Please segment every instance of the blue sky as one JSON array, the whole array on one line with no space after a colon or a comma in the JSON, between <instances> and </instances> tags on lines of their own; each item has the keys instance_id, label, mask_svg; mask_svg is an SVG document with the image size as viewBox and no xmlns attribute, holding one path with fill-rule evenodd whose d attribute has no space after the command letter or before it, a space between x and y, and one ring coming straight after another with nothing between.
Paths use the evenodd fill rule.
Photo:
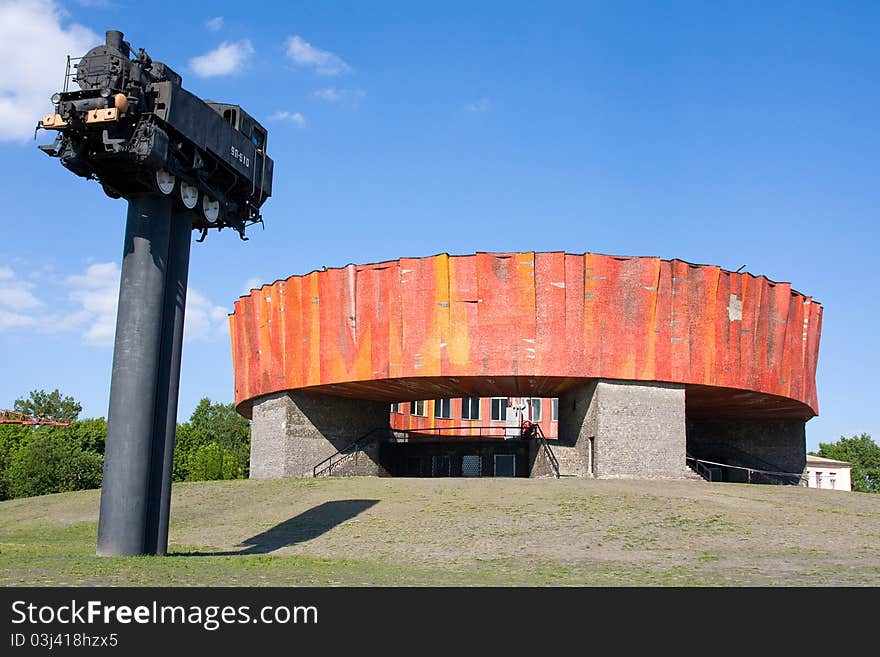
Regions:
<instances>
[{"instance_id":1,"label":"blue sky","mask_svg":"<svg viewBox=\"0 0 880 657\"><path fill-rule=\"evenodd\" d=\"M682 258L786 281L823 304L825 313L818 374L820 416L807 424L808 447L864 431L880 437L878 394L880 306L875 301L880 194L878 65L880 61L880 4L873 2L382 2L190 3L81 0L0 0L0 60L7 62L0 85L0 176L4 193L4 239L0 240L0 408L36 388L59 389L82 400L85 416L106 416L125 202L107 199L96 184L75 177L37 150L31 129L62 81L65 54L79 55L112 28L182 74L185 87L203 97L240 104L269 128L269 151L275 162L274 196L264 205L265 231L255 228L246 244L227 230L193 246L179 417L186 419L201 397L232 402L233 384L226 314L250 285L330 266L447 252L557 250Z\"/></svg>"}]
</instances>

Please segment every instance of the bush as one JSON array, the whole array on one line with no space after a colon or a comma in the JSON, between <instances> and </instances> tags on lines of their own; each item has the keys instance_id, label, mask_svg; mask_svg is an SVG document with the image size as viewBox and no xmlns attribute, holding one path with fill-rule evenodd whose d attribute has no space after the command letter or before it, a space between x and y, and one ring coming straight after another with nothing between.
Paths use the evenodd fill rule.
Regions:
<instances>
[{"instance_id":1,"label":"bush","mask_svg":"<svg viewBox=\"0 0 880 657\"><path fill-rule=\"evenodd\" d=\"M213 403L204 397L199 403L188 422L177 425L173 473L173 481L190 481L247 477L249 468L250 425L248 420L236 413L232 404Z\"/></svg>"},{"instance_id":2,"label":"bush","mask_svg":"<svg viewBox=\"0 0 880 657\"><path fill-rule=\"evenodd\" d=\"M215 480L220 480L241 478L245 475L240 456L236 451L229 449L215 443L210 443L199 447L188 455L188 481Z\"/></svg>"},{"instance_id":3,"label":"bush","mask_svg":"<svg viewBox=\"0 0 880 657\"><path fill-rule=\"evenodd\" d=\"M9 497L25 497L100 487L102 482L103 458L100 454L83 450L75 443L60 435L56 435L50 432L36 431L13 450L8 460L4 479Z\"/></svg>"}]
</instances>

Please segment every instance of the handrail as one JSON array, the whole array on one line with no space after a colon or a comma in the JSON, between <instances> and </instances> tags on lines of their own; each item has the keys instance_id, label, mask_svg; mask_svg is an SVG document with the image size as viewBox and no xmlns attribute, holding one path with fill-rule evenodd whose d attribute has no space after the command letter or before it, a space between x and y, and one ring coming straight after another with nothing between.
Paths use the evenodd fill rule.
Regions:
<instances>
[{"instance_id":1,"label":"handrail","mask_svg":"<svg viewBox=\"0 0 880 657\"><path fill-rule=\"evenodd\" d=\"M688 454L686 457L686 461L693 461L694 463L696 473L703 478L711 482L713 479L713 475L711 469L707 467L703 463L703 462L695 458Z\"/></svg>"},{"instance_id":2,"label":"handrail","mask_svg":"<svg viewBox=\"0 0 880 657\"><path fill-rule=\"evenodd\" d=\"M751 483L751 477L752 473L767 475L780 479L787 477L795 478L799 484L804 478L803 473L795 473L776 471L772 471L733 465L693 458L692 456L686 456L686 460L689 460L705 468L705 465L709 465L747 471L749 478L749 483Z\"/></svg>"},{"instance_id":3,"label":"handrail","mask_svg":"<svg viewBox=\"0 0 880 657\"><path fill-rule=\"evenodd\" d=\"M345 447L339 450L321 461L313 467L313 477L318 477L329 471L342 460L362 446L368 439L375 440L375 434L391 431L390 429L382 427L373 429L361 436ZM336 457L336 461L332 460Z\"/></svg>"},{"instance_id":4,"label":"handrail","mask_svg":"<svg viewBox=\"0 0 880 657\"><path fill-rule=\"evenodd\" d=\"M534 434L542 448L555 477L556 479L560 478L560 470L558 461L551 449L539 424L533 425L536 430Z\"/></svg>"},{"instance_id":5,"label":"handrail","mask_svg":"<svg viewBox=\"0 0 880 657\"><path fill-rule=\"evenodd\" d=\"M778 466L750 453L724 442L708 442L702 445L704 451L721 451L719 457L744 464L739 467L742 467L755 469L762 468L768 472L774 472ZM753 466L758 466L758 468L752 467Z\"/></svg>"}]
</instances>

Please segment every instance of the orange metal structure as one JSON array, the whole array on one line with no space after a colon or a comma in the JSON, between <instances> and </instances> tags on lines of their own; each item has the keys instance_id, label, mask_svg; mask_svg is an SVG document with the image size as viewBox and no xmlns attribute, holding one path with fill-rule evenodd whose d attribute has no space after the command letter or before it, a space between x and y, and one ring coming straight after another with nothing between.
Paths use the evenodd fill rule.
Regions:
<instances>
[{"instance_id":1,"label":"orange metal structure","mask_svg":"<svg viewBox=\"0 0 880 657\"><path fill-rule=\"evenodd\" d=\"M53 426L67 426L71 424L70 422L61 422L47 419L47 418L29 415L25 413L6 409L0 409L0 424L15 424L30 425Z\"/></svg>"},{"instance_id":2,"label":"orange metal structure","mask_svg":"<svg viewBox=\"0 0 880 657\"><path fill-rule=\"evenodd\" d=\"M688 416L779 417L808 419L818 412L815 378L822 318L822 305L780 281L677 260L554 252L453 255L444 254L317 271L268 284L237 300L230 321L237 409L248 416L254 399L278 391L303 391L392 402L465 396L484 397L513 395L551 397L590 378L685 383Z\"/></svg>"}]
</instances>

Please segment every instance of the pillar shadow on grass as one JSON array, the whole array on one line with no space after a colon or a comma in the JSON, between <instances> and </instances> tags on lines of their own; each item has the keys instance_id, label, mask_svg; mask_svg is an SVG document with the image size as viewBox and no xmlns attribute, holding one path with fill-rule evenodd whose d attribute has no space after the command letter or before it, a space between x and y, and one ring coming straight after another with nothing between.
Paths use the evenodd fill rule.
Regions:
<instances>
[{"instance_id":1,"label":"pillar shadow on grass","mask_svg":"<svg viewBox=\"0 0 880 657\"><path fill-rule=\"evenodd\" d=\"M300 514L282 522L263 532L241 542L242 550L217 552L177 552L175 556L222 556L267 554L279 549L308 541L322 535L337 526L353 518L375 505L379 500L367 499L329 501L307 510Z\"/></svg>"}]
</instances>

